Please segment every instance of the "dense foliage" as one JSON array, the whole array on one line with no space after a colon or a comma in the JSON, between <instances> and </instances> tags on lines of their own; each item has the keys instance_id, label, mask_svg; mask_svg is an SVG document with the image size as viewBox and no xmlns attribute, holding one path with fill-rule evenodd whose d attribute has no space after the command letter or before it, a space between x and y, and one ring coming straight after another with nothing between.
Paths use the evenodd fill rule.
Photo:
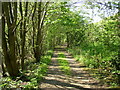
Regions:
<instances>
[{"instance_id":1,"label":"dense foliage","mask_svg":"<svg viewBox=\"0 0 120 90\"><path fill-rule=\"evenodd\" d=\"M75 43L78 43L77 46L73 46L68 50L74 54L78 61L82 62L86 65L92 68L96 68L99 69L98 73L96 74L100 74L100 78L107 80L110 84L112 81L112 85L114 83L119 83L120 76L119 78L120 72L120 65L119 54L119 50L120 38L118 34L119 34L118 21L118 15L116 15L105 19L97 23L92 24L88 24L86 27L86 31L85 29L83 37L81 37L81 40L84 40L81 43L77 42Z\"/></svg>"},{"instance_id":2,"label":"dense foliage","mask_svg":"<svg viewBox=\"0 0 120 90\"><path fill-rule=\"evenodd\" d=\"M54 3L52 2L34 2L36 3L30 2L2 2L2 53L3 57L2 64L2 76L5 77L1 79L1 87L9 88L12 87L32 88L37 87L38 89L38 84L44 75L46 74L48 65L50 62L51 57L53 52L47 52L50 50L54 50L55 46L67 44L67 48L69 52L73 54L77 60L81 62L85 65L91 68L97 69L96 73L99 78L113 85L117 85L120 84L120 24L119 20L120 10L119 7L114 7L119 10L119 12L112 16L104 18L102 21L96 23L92 23L84 16L79 14L80 12L76 12L71 10L67 2ZM66 60L60 59L59 58L58 62L62 69L67 75L71 75L69 64ZM59 57L64 58L64 54L62 57L59 53ZM117 6L116 1L115 4ZM110 3L105 3L108 4Z\"/></svg>"}]
</instances>

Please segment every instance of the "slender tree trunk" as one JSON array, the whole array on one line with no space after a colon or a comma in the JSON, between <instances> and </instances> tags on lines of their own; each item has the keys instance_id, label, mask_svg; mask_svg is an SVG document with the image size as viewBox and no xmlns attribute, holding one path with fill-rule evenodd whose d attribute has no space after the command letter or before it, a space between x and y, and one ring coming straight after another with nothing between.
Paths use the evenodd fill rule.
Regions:
<instances>
[{"instance_id":1,"label":"slender tree trunk","mask_svg":"<svg viewBox=\"0 0 120 90\"><path fill-rule=\"evenodd\" d=\"M36 48L35 48L35 58L36 58L36 62L39 62L42 54L42 28L44 23L44 20L46 15L46 12L47 12L46 10L47 10L47 4L48 4L48 2L46 2L45 6L44 6L44 10L43 11L41 10L41 4L42 4L42 2L39 2L39 4L38 4L38 32L37 31ZM43 12L43 13L42 13Z\"/></svg>"},{"instance_id":2,"label":"slender tree trunk","mask_svg":"<svg viewBox=\"0 0 120 90\"><path fill-rule=\"evenodd\" d=\"M19 5L20 7L19 8L21 17L20 30L20 40L21 38L20 47L20 58L22 54L21 52L22 48L22 46L21 48L22 44L22 35L23 23L23 13L22 6L22 2L20 2ZM19 63L21 64L21 62ZM23 65L21 65L21 66L22 66Z\"/></svg>"},{"instance_id":3,"label":"slender tree trunk","mask_svg":"<svg viewBox=\"0 0 120 90\"><path fill-rule=\"evenodd\" d=\"M38 28L37 37L36 44L35 57L37 62L41 61L40 60L40 48L41 34L41 30L40 26L41 16L41 11L42 13L41 8L41 3L43 2L39 2L38 7Z\"/></svg>"},{"instance_id":4,"label":"slender tree trunk","mask_svg":"<svg viewBox=\"0 0 120 90\"><path fill-rule=\"evenodd\" d=\"M66 33L67 39L67 47L69 48L70 47L70 43L69 32Z\"/></svg>"},{"instance_id":5,"label":"slender tree trunk","mask_svg":"<svg viewBox=\"0 0 120 90\"><path fill-rule=\"evenodd\" d=\"M33 31L33 35L32 44L34 53L35 53L35 37L36 33L35 35L36 30L35 25L35 19L34 21L36 9L37 3L35 2L34 6L34 10L32 15L32 19ZM34 54L34 55L35 55L36 54Z\"/></svg>"},{"instance_id":6,"label":"slender tree trunk","mask_svg":"<svg viewBox=\"0 0 120 90\"><path fill-rule=\"evenodd\" d=\"M24 23L22 34L22 53L21 57L22 55L21 60L21 65L23 71L24 69L24 64L25 52L25 43L26 39L25 41L26 33L26 21L28 8L28 2L26 2L25 10Z\"/></svg>"}]
</instances>

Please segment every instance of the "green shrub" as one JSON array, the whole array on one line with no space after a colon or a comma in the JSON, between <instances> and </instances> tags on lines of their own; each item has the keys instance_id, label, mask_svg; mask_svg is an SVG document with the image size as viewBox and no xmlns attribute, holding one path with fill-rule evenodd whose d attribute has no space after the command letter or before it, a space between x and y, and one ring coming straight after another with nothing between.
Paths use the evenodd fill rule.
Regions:
<instances>
[{"instance_id":1,"label":"green shrub","mask_svg":"<svg viewBox=\"0 0 120 90\"><path fill-rule=\"evenodd\" d=\"M45 76L48 69L48 65L50 64L52 55L53 55L53 51L48 51L46 55L41 58L41 62L39 63L33 63L28 65L27 70L23 72L23 75L25 75L24 79L22 77L19 81L19 79L13 80L9 77L3 78L0 79L1 84L0 87L3 88L27 88L25 89L30 88L28 89L33 88L38 88L38 85L44 76ZM25 78L27 80L24 80ZM18 78L20 78L19 76ZM21 80L22 78L23 80Z\"/></svg>"}]
</instances>

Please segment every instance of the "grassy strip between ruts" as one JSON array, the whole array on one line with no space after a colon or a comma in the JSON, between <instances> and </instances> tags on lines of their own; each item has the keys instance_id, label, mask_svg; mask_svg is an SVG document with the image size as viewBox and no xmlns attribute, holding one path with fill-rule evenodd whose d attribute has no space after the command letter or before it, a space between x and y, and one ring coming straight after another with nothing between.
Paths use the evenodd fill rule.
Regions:
<instances>
[{"instance_id":1,"label":"grassy strip between ruts","mask_svg":"<svg viewBox=\"0 0 120 90\"><path fill-rule=\"evenodd\" d=\"M23 75L25 75L17 78L19 79L13 80L9 77L1 78L0 80L1 84L0 87L3 88L38 88L39 84L44 76L45 76L48 69L48 66L51 61L51 56L52 58L53 51L48 51L46 55L42 57L41 62L39 63L33 63L27 66L27 70L25 71L24 71Z\"/></svg>"},{"instance_id":2,"label":"grassy strip between ruts","mask_svg":"<svg viewBox=\"0 0 120 90\"><path fill-rule=\"evenodd\" d=\"M63 53L59 53L58 56L59 60L58 58L58 65L59 63L61 70L65 73L63 74L70 75L71 75L71 71L70 68L69 63L66 59L65 61L65 55Z\"/></svg>"}]
</instances>

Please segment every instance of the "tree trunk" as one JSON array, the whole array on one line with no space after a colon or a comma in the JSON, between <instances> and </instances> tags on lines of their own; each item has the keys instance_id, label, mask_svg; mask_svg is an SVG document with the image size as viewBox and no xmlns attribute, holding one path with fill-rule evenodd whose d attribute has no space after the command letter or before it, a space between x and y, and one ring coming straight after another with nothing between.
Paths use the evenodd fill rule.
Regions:
<instances>
[{"instance_id":1,"label":"tree trunk","mask_svg":"<svg viewBox=\"0 0 120 90\"><path fill-rule=\"evenodd\" d=\"M42 28L43 26L46 13L47 7L48 2L47 1L44 7L44 9L45 10L41 11L41 6L42 2L39 2L38 7L38 29L36 43L35 54L36 62L39 62L42 54L42 49L41 51L42 47ZM43 12L43 13L42 14L42 12Z\"/></svg>"},{"instance_id":2,"label":"tree trunk","mask_svg":"<svg viewBox=\"0 0 120 90\"><path fill-rule=\"evenodd\" d=\"M3 8L2 12L3 11L2 13L6 16L5 17L4 19L4 15L2 18L2 25L3 23L2 28L3 29L2 36L2 46L5 59L5 62L7 70L10 76L14 77L18 76L19 72L18 66L17 63L16 53L15 46L15 34L14 30L16 25L16 18L17 20L16 15L17 17L16 13L17 14L15 11L13 12L10 12L14 10L12 10L11 9L11 3L5 2L7 3L3 3L2 8ZM8 45L7 47L7 42L5 36L5 19L6 19L7 24L8 28ZM17 8L15 4L16 4L18 3L14 3L15 7L13 8ZM13 17L13 13L14 13L14 19Z\"/></svg>"},{"instance_id":3,"label":"tree trunk","mask_svg":"<svg viewBox=\"0 0 120 90\"><path fill-rule=\"evenodd\" d=\"M67 39L67 46L69 49L70 45L70 39L69 35L70 37L69 32L66 33Z\"/></svg>"},{"instance_id":4,"label":"tree trunk","mask_svg":"<svg viewBox=\"0 0 120 90\"><path fill-rule=\"evenodd\" d=\"M41 36L41 30L40 26L41 16L41 11L42 13L41 8L41 2L39 2L38 7L38 29L37 36L36 45L35 54L36 62L39 62L40 60L40 50Z\"/></svg>"},{"instance_id":5,"label":"tree trunk","mask_svg":"<svg viewBox=\"0 0 120 90\"><path fill-rule=\"evenodd\" d=\"M24 63L25 51L25 43L26 39L25 41L26 33L26 20L28 7L28 2L26 2L25 11L24 21L24 25L22 33L22 50L21 61L21 65L23 71L24 69Z\"/></svg>"},{"instance_id":6,"label":"tree trunk","mask_svg":"<svg viewBox=\"0 0 120 90\"><path fill-rule=\"evenodd\" d=\"M5 68L3 62L2 63L2 75L3 77L8 76L4 73L6 73Z\"/></svg>"},{"instance_id":7,"label":"tree trunk","mask_svg":"<svg viewBox=\"0 0 120 90\"><path fill-rule=\"evenodd\" d=\"M34 19L35 18L36 6L37 6L37 3L35 2L35 4L34 4L34 10L32 15L32 25L33 25L33 36L32 36L33 38L32 38L32 46L33 46L33 51L35 53L35 36L37 35L35 33L36 32L36 28L35 28L35 20ZM35 54L34 55L35 55ZM35 56L34 57L35 57Z\"/></svg>"}]
</instances>

